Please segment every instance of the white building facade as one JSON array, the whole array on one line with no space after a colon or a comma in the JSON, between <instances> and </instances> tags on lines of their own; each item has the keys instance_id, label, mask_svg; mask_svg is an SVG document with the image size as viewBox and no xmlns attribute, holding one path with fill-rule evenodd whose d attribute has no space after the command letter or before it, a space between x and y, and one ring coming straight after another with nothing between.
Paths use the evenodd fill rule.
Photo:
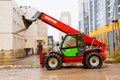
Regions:
<instances>
[{"instance_id":1,"label":"white building facade","mask_svg":"<svg viewBox=\"0 0 120 80\"><path fill-rule=\"evenodd\" d=\"M38 20L32 24L28 30L20 32L21 33L16 33L19 31L25 28L25 27L22 20L22 15L24 15L28 17L32 17L36 11L38 9L32 8L27 9L27 12L25 12L18 6L14 0L0 0L0 11L1 9L0 16L0 53L3 49L5 54L6 55L10 54L11 56L11 50L12 52L12 56L17 57L23 57L28 54L38 53L37 52L37 46L39 42L42 42L43 46L44 52L47 52L47 47L48 49L47 44L48 44L47 42L48 38L47 33L47 25L39 20ZM26 49L29 49L29 52L28 50L26 54Z\"/></svg>"},{"instance_id":2,"label":"white building facade","mask_svg":"<svg viewBox=\"0 0 120 80\"><path fill-rule=\"evenodd\" d=\"M43 46L43 52L47 52L48 46L48 36L47 32L48 34L47 28L47 24L43 22L39 21L41 20L36 20L38 21L33 22L31 26L30 26L28 30L25 31L25 44L24 48L28 50L28 54L30 54L34 53L34 54L38 53L38 48L39 42L41 42ZM32 8L29 6L24 6L22 7L21 5L21 9L24 11L26 18L31 18L35 13L36 11L37 13L37 9L36 8Z\"/></svg>"},{"instance_id":3,"label":"white building facade","mask_svg":"<svg viewBox=\"0 0 120 80\"><path fill-rule=\"evenodd\" d=\"M16 1L10 0L0 0L0 11L1 9L0 16L0 50L7 50L5 51L13 50L15 50L13 51L17 53L18 52L23 52L24 44L25 40L24 42L24 32L23 32L19 34L15 34L15 32L19 31L19 30L24 28L24 26L22 22L22 15L24 15L23 11L19 8L15 2Z\"/></svg>"}]
</instances>

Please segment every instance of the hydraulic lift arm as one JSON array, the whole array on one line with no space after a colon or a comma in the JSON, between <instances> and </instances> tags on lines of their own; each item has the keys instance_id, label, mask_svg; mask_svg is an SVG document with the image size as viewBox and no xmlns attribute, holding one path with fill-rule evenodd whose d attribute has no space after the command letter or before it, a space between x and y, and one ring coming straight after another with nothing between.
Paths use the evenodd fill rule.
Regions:
<instances>
[{"instance_id":1,"label":"hydraulic lift arm","mask_svg":"<svg viewBox=\"0 0 120 80\"><path fill-rule=\"evenodd\" d=\"M29 19L25 19L24 15L23 18L23 20L26 28L28 28L32 23L34 21L38 19L39 19L44 22L59 30L67 34L71 34L72 32L72 34L79 33L80 33L80 32L70 27L70 26L63 23L59 21L54 18L53 18L50 16L42 12L36 12L36 14L31 18L33 19L27 20Z\"/></svg>"}]
</instances>

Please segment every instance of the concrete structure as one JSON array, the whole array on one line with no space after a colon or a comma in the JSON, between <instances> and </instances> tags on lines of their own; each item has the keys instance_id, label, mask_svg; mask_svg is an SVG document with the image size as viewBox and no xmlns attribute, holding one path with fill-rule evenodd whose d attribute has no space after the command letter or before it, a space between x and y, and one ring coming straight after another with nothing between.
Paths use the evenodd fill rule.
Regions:
<instances>
[{"instance_id":1,"label":"concrete structure","mask_svg":"<svg viewBox=\"0 0 120 80\"><path fill-rule=\"evenodd\" d=\"M1 9L0 16L0 51L1 49L5 50L5 55L9 54L8 53L8 51L12 50L13 52L13 49L15 53L19 53L18 54L23 52L25 40L24 39L24 32L23 32L19 34L14 34L15 32L19 30L24 28L24 26L22 22L22 15L24 15L23 11L21 10L13 0L0 0L0 11Z\"/></svg>"},{"instance_id":2,"label":"concrete structure","mask_svg":"<svg viewBox=\"0 0 120 80\"><path fill-rule=\"evenodd\" d=\"M62 12L61 14L60 21L61 21L66 24L71 26L71 16L70 12ZM63 41L61 39L61 37L65 35L63 32L59 31L59 42Z\"/></svg>"},{"instance_id":3,"label":"concrete structure","mask_svg":"<svg viewBox=\"0 0 120 80\"><path fill-rule=\"evenodd\" d=\"M0 11L1 9L0 16L0 57L2 52L6 56L7 56L6 58L10 55L16 58L17 57L23 57L30 54L37 53L37 44L38 46L39 42L42 42L43 46L44 52L46 52L48 47L47 48L48 43L47 36L48 38L47 33L47 25L39 20L33 23L28 30L18 33L17 33L18 31L23 29L25 28L23 23L22 20L22 15L26 15L28 19L29 18L32 17L36 11L38 9L32 8L30 8L30 7L26 9L22 10L21 11L20 7L22 8L21 6L19 7L14 0L0 0Z\"/></svg>"},{"instance_id":4,"label":"concrete structure","mask_svg":"<svg viewBox=\"0 0 120 80\"><path fill-rule=\"evenodd\" d=\"M47 28L47 24L44 23L39 20L35 21L37 22L33 22L33 23L29 28L29 29L25 31L25 44L24 48L27 50L27 54L31 54L32 53L36 54L38 52L38 48L37 45L39 45L39 42L42 42L43 46L44 52L47 52L48 44L48 36L47 32L48 34ZM20 6L20 8L24 11L27 18L30 18L34 15L37 10L36 8L32 8L29 6Z\"/></svg>"}]
</instances>

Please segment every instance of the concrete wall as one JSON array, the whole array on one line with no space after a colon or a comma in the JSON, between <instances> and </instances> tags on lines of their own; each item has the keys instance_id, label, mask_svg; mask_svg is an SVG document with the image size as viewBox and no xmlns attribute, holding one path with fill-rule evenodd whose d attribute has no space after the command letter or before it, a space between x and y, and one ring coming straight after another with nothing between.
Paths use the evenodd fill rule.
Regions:
<instances>
[{"instance_id":1,"label":"concrete wall","mask_svg":"<svg viewBox=\"0 0 120 80\"><path fill-rule=\"evenodd\" d=\"M0 14L0 33L11 33L12 31L12 7L11 0L6 1L2 0L4 1L0 1L0 11L1 9ZM9 28L8 26L9 24Z\"/></svg>"},{"instance_id":2,"label":"concrete wall","mask_svg":"<svg viewBox=\"0 0 120 80\"><path fill-rule=\"evenodd\" d=\"M0 53L3 49L4 50L4 54L7 56L12 53L16 57L24 57L26 54L24 50L27 48L29 48L29 53L32 54L33 54L33 49L36 51L34 51L36 54L37 50L37 46L39 41L42 41L43 42L43 46L44 50L47 50L48 46L47 48L47 28L45 23L43 23L39 20L33 23L28 30L18 33L15 33L18 31L24 28L24 25L22 21L22 15L26 15L28 18L32 17L37 10L38 9L33 8L29 8L26 10L25 11L27 12L25 12L21 9L19 7L14 0L0 0L0 11L1 9L0 16Z\"/></svg>"},{"instance_id":3,"label":"concrete wall","mask_svg":"<svg viewBox=\"0 0 120 80\"><path fill-rule=\"evenodd\" d=\"M2 0L4 1L0 1L0 11L1 9L0 14L0 50L3 49L7 49L7 50L12 48L12 34L11 36L12 30L12 11L11 13L12 9L11 0L10 1L6 1Z\"/></svg>"},{"instance_id":4,"label":"concrete wall","mask_svg":"<svg viewBox=\"0 0 120 80\"><path fill-rule=\"evenodd\" d=\"M22 20L22 15L24 14L23 12L19 7L14 0L0 0L0 11L1 9L0 14L0 52L3 48L4 52L5 53L3 54L8 55L10 50L11 50L16 54L20 52L20 54L24 54L23 52L25 40L24 39L24 32L16 34L13 34L17 31L19 31L19 30L24 28L24 26Z\"/></svg>"},{"instance_id":5,"label":"concrete wall","mask_svg":"<svg viewBox=\"0 0 120 80\"><path fill-rule=\"evenodd\" d=\"M12 34L15 32L23 28L24 28L24 26L22 22L22 15L24 14L13 0L8 0L4 1L6 0L1 0L0 3L0 11L1 9L0 16L1 16L0 19L0 37L1 41L0 39L1 46L0 44L0 49L6 49L4 50L15 49L13 50L23 49L23 48L22 44L20 47L20 45L16 45L19 41L21 45L22 43L23 45L24 41L23 33L17 34ZM7 45L9 46L5 46L6 45ZM8 44L9 42L9 45Z\"/></svg>"}]
</instances>

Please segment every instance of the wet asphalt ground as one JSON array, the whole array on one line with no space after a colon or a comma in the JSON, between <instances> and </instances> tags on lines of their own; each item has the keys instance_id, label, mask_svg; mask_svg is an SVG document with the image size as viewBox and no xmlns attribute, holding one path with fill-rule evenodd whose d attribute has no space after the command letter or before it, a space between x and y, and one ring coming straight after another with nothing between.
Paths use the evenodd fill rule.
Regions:
<instances>
[{"instance_id":1,"label":"wet asphalt ground","mask_svg":"<svg viewBox=\"0 0 120 80\"><path fill-rule=\"evenodd\" d=\"M98 69L85 69L82 65L76 66L78 67L74 66L68 66L58 70L49 71L44 68L37 67L35 66L39 66L39 56L37 55L32 55L34 56L30 56L25 58L24 59L15 61L14 64L18 65L18 64L22 66L23 65L30 65L34 67L12 67L4 68L0 68L0 80L120 80L120 63L114 63L110 64L110 63L108 64L104 63L102 68Z\"/></svg>"}]
</instances>

